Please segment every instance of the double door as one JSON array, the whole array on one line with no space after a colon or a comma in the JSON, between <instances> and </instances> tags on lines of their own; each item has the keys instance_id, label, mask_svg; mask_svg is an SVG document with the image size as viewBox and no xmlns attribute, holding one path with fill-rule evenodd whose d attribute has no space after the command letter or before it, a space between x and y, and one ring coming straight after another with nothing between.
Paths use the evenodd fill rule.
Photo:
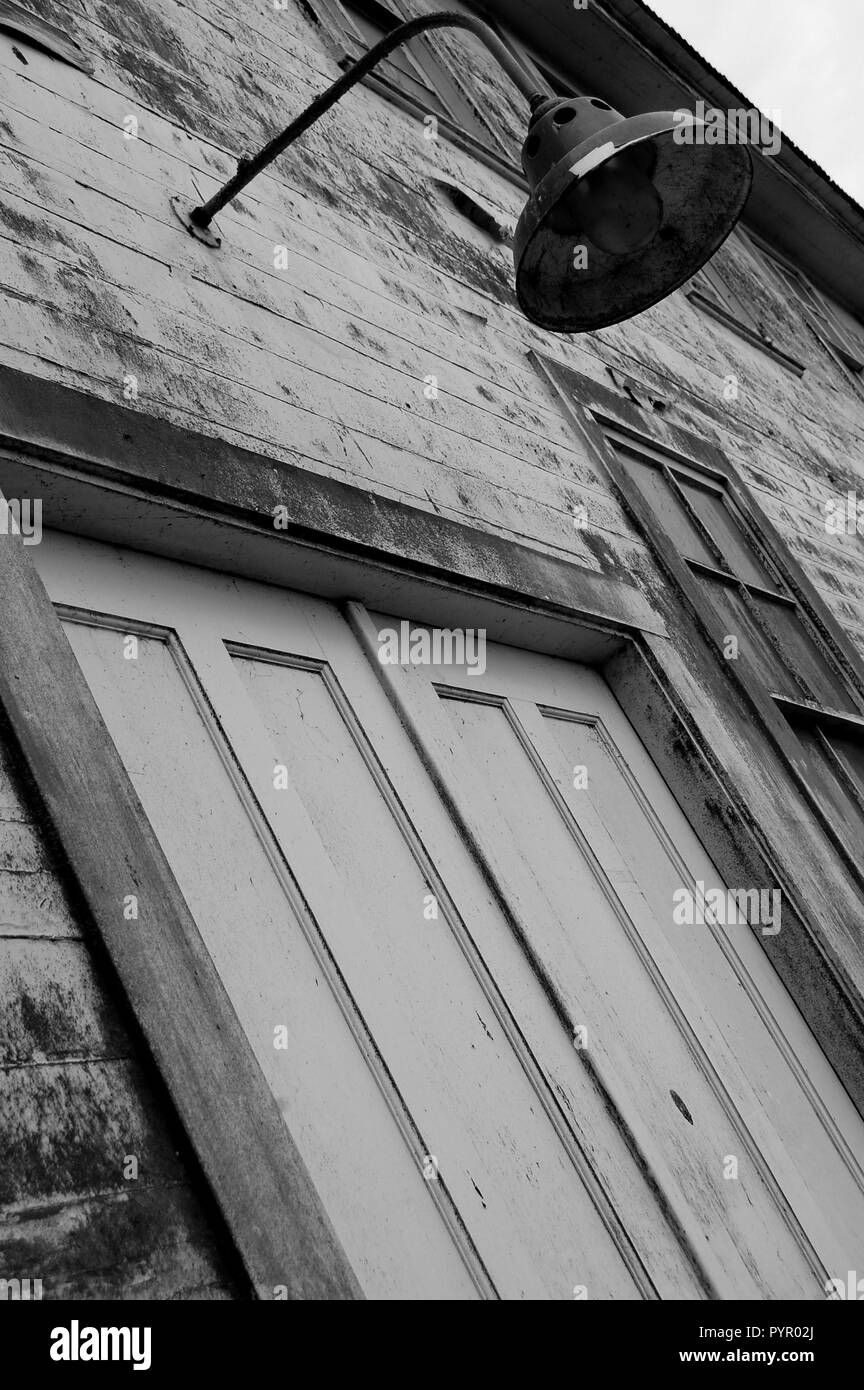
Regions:
<instances>
[{"instance_id":1,"label":"double door","mask_svg":"<svg viewBox=\"0 0 864 1390\"><path fill-rule=\"evenodd\" d=\"M675 921L680 892L721 885L718 874L601 677L590 668L489 642L484 662L406 666L381 662L383 637L410 615L385 615L49 532L35 557L72 646L241 1022L365 1294L370 1298L461 1299L822 1298L826 1278L854 1269L864 1242L864 1126L749 926ZM138 903L128 929L147 932L147 903Z\"/></svg>"}]
</instances>

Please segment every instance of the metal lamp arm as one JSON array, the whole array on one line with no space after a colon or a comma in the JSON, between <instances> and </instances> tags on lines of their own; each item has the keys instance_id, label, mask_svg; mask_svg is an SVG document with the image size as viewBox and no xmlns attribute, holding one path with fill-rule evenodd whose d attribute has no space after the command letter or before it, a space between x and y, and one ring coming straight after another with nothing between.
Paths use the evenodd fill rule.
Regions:
<instances>
[{"instance_id":1,"label":"metal lamp arm","mask_svg":"<svg viewBox=\"0 0 864 1390\"><path fill-rule=\"evenodd\" d=\"M272 140L255 156L242 159L234 176L209 200L189 213L189 218L198 228L208 228L215 215L231 201L265 168L394 50L424 32L438 28L450 27L467 29L483 41L529 103L545 96L490 26L476 17L457 13L438 12L410 20L395 28L354 63L343 75L318 97L280 134Z\"/></svg>"}]
</instances>

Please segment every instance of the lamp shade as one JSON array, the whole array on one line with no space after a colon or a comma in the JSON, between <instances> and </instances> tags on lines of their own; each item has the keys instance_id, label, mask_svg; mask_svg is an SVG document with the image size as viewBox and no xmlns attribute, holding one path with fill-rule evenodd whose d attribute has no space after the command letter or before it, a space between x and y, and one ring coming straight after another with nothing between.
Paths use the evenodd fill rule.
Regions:
<instances>
[{"instance_id":1,"label":"lamp shade","mask_svg":"<svg viewBox=\"0 0 864 1390\"><path fill-rule=\"evenodd\" d=\"M517 296L522 310L532 322L556 332L583 332L614 324L649 308L691 278L725 240L739 218L749 194L753 173L751 153L745 144L716 143L718 131L686 113L656 112L626 119L598 98L548 99L537 104L523 151L523 165L532 191L514 236Z\"/></svg>"}]
</instances>

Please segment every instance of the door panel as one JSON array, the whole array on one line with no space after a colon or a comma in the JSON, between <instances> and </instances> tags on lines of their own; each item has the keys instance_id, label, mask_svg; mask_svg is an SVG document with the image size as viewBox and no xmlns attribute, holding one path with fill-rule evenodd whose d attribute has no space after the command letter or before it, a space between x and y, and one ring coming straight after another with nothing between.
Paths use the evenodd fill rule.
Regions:
<instances>
[{"instance_id":1,"label":"door panel","mask_svg":"<svg viewBox=\"0 0 864 1390\"><path fill-rule=\"evenodd\" d=\"M581 1285L589 1298L820 1297L825 1270L853 1268L862 1233L862 1125L755 939L671 924L671 892L695 879L720 880L599 676L572 664L491 646L486 676L468 681L452 668L383 668L376 659L375 631L399 621L341 612L313 598L47 533L37 559L88 681L366 1295L385 1298L568 1298ZM588 788L573 788L575 765L588 767ZM739 1158L738 1178L723 1178L727 1157ZM587 1046L573 1044L578 1026L588 1028Z\"/></svg>"},{"instance_id":2,"label":"door panel","mask_svg":"<svg viewBox=\"0 0 864 1390\"><path fill-rule=\"evenodd\" d=\"M130 628L91 627L83 613L78 621L65 623L67 634L229 995L354 1268L369 1296L428 1298L477 1296L476 1284L427 1194L421 1165L399 1132L408 1122L375 1054L364 1060L364 1026L343 990L327 988L332 965L304 915L302 896L200 695L175 639L138 636L138 659L123 659L124 639ZM130 930L147 930L147 904L142 902ZM287 1029L286 1046L276 1048L275 1028Z\"/></svg>"},{"instance_id":3,"label":"door panel","mask_svg":"<svg viewBox=\"0 0 864 1390\"><path fill-rule=\"evenodd\" d=\"M587 1028L589 1053L598 1061L620 1113L634 1125L637 1115L645 1136L636 1135L658 1183L677 1211L693 1213L689 1234L696 1248L710 1238L709 1266L715 1286L725 1296L745 1287L749 1252L770 1250L781 1241L786 1297L801 1297L813 1278L795 1234L780 1227L774 1197L742 1153L742 1135L696 1053L697 1043L680 1014L681 1002L645 948L642 900L628 889L626 870L618 855L602 864L585 827L558 814L535 743L525 749L503 707L475 699L446 699L445 706L478 778L483 778L491 795L494 833L513 847L503 882L518 882L529 939L570 1019ZM722 1179L725 1156L738 1155L741 1169L737 1182Z\"/></svg>"},{"instance_id":4,"label":"door panel","mask_svg":"<svg viewBox=\"0 0 864 1390\"><path fill-rule=\"evenodd\" d=\"M619 849L630 876L644 894L665 946L670 948L747 1077L757 1109L774 1128L838 1235L848 1232L851 1219L856 1242L864 1242L861 1206L862 1176L860 1162L843 1138L843 1129L858 1133L860 1118L752 930L745 927L711 923L684 926L674 923L670 909L674 893L683 886L696 893L696 879L707 885L720 884L720 876L655 772L640 787L629 764L602 723L580 723L547 714L546 721L559 751L558 774L573 815L578 795L566 782L562 770L578 764L592 768L587 797ZM836 1147L844 1154L844 1163L836 1164Z\"/></svg>"},{"instance_id":5,"label":"door panel","mask_svg":"<svg viewBox=\"0 0 864 1390\"><path fill-rule=\"evenodd\" d=\"M235 653L234 658L294 785L337 871L349 888L364 930L333 916L328 939L367 1022L415 1119L420 1123L465 1223L479 1243L502 1297L563 1296L562 1276L583 1244L593 1250L595 1284L601 1278L603 1246L609 1246L610 1269L602 1296L628 1296L631 1281L614 1277L617 1263L609 1237L515 1053L500 1029L482 980L478 980L463 952L450 905L440 903L438 920L424 918L431 868L422 846L384 777L330 668L314 672Z\"/></svg>"}]
</instances>

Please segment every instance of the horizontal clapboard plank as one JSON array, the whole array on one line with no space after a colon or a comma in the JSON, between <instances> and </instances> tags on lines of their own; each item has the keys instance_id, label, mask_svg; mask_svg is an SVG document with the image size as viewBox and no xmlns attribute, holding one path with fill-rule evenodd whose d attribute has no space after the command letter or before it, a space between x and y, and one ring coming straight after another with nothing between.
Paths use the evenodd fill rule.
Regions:
<instances>
[{"instance_id":1,"label":"horizontal clapboard plank","mask_svg":"<svg viewBox=\"0 0 864 1390\"><path fill-rule=\"evenodd\" d=\"M11 755L4 738L0 736L0 822L24 822L30 820L31 812L25 800L21 785L20 772L14 767ZM0 836L3 833L0 827Z\"/></svg>"},{"instance_id":2,"label":"horizontal clapboard plank","mask_svg":"<svg viewBox=\"0 0 864 1390\"><path fill-rule=\"evenodd\" d=\"M127 1156L136 1157L141 1184L178 1182L184 1178L184 1168L165 1130L161 1115L140 1066L131 1059L23 1067L0 1071L0 1207L14 1208L125 1187L124 1164Z\"/></svg>"},{"instance_id":3,"label":"horizontal clapboard plank","mask_svg":"<svg viewBox=\"0 0 864 1390\"><path fill-rule=\"evenodd\" d=\"M63 888L52 871L40 870L30 873L20 873L0 868L0 936L14 936L18 935L75 937L80 935L80 928Z\"/></svg>"},{"instance_id":4,"label":"horizontal clapboard plank","mask_svg":"<svg viewBox=\"0 0 864 1390\"><path fill-rule=\"evenodd\" d=\"M42 1300L84 1299L91 1300L237 1299L245 1296L241 1278L231 1278L230 1252L223 1250L213 1234L209 1213L189 1186L181 1183L151 1188L130 1182L124 1191L28 1209L13 1216L0 1214L0 1265L5 1270L28 1270L42 1280Z\"/></svg>"},{"instance_id":5,"label":"horizontal clapboard plank","mask_svg":"<svg viewBox=\"0 0 864 1390\"><path fill-rule=\"evenodd\" d=\"M76 940L0 939L0 1066L73 1060L98 1060L132 1055L132 1043L116 1012L109 980L95 970L88 945Z\"/></svg>"}]
</instances>

